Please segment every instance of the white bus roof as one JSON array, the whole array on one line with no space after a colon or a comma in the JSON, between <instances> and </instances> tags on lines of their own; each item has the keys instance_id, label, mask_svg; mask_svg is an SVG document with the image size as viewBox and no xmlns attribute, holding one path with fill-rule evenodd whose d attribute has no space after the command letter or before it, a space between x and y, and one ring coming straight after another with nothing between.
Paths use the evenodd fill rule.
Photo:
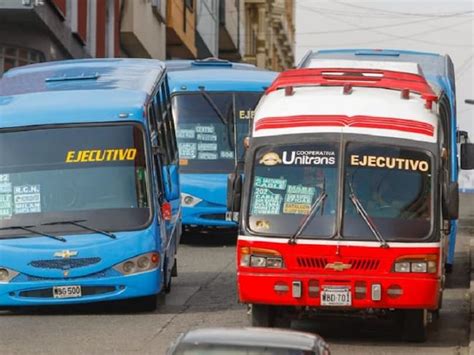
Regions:
<instances>
[{"instance_id":1,"label":"white bus roof","mask_svg":"<svg viewBox=\"0 0 474 355\"><path fill-rule=\"evenodd\" d=\"M313 58L304 68L342 68L365 69L372 69L387 70L408 73L414 74L423 75L422 71L420 67L417 63L409 62L401 62L379 61L360 60L338 59L331 59Z\"/></svg>"}]
</instances>

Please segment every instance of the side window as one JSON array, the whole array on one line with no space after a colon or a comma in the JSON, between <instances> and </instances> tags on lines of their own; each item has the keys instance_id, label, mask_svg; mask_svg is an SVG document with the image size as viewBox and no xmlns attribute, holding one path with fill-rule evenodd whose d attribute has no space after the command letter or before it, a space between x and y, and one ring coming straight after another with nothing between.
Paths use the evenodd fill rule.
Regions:
<instances>
[{"instance_id":1,"label":"side window","mask_svg":"<svg viewBox=\"0 0 474 355\"><path fill-rule=\"evenodd\" d=\"M443 96L440 101L440 105L439 109L442 129L443 130L444 146L446 148L448 156L448 163L450 160L451 154L451 136L450 115L450 111L449 104L447 101L445 96ZM449 162L447 167L449 174L451 173L451 168Z\"/></svg>"},{"instance_id":2,"label":"side window","mask_svg":"<svg viewBox=\"0 0 474 355\"><path fill-rule=\"evenodd\" d=\"M171 110L171 106L169 93L169 89L166 78L161 85L160 89L157 95L157 99L159 99L160 103L159 105L162 117L163 123L163 137L166 141L168 149L168 156L170 162L176 162L178 158L178 152L176 140L175 129L174 123Z\"/></svg>"},{"instance_id":3,"label":"side window","mask_svg":"<svg viewBox=\"0 0 474 355\"><path fill-rule=\"evenodd\" d=\"M170 158L170 148L167 136L168 136L167 129L166 131L166 126L162 109L161 102L160 92L158 92L155 97L153 101L153 106L155 114L155 120L157 127L158 137L159 143L163 150L164 162L165 166L166 165L170 164L171 159Z\"/></svg>"},{"instance_id":4,"label":"side window","mask_svg":"<svg viewBox=\"0 0 474 355\"><path fill-rule=\"evenodd\" d=\"M150 131L150 139L153 147L157 146L161 148L160 143L155 112L153 105L148 105L148 116ZM161 154L153 154L153 161L155 170L157 177L157 185L159 192L158 202L161 203L164 190L164 187L162 174L162 170L161 168L163 164Z\"/></svg>"}]
</instances>

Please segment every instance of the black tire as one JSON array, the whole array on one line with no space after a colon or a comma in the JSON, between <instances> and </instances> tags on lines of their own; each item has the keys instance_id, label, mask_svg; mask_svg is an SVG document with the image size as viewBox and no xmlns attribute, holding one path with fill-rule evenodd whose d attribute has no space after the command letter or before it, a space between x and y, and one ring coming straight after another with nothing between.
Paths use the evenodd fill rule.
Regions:
<instances>
[{"instance_id":1,"label":"black tire","mask_svg":"<svg viewBox=\"0 0 474 355\"><path fill-rule=\"evenodd\" d=\"M403 310L402 317L402 336L403 340L411 342L422 342L426 341L427 337L428 311L425 309L416 309L414 310Z\"/></svg>"},{"instance_id":2,"label":"black tire","mask_svg":"<svg viewBox=\"0 0 474 355\"><path fill-rule=\"evenodd\" d=\"M273 307L267 305L253 304L251 310L251 322L252 326L257 327L274 327L275 323L275 313Z\"/></svg>"},{"instance_id":3,"label":"black tire","mask_svg":"<svg viewBox=\"0 0 474 355\"><path fill-rule=\"evenodd\" d=\"M171 275L172 277L176 277L178 276L177 259L175 256L173 267L171 271Z\"/></svg>"}]
</instances>

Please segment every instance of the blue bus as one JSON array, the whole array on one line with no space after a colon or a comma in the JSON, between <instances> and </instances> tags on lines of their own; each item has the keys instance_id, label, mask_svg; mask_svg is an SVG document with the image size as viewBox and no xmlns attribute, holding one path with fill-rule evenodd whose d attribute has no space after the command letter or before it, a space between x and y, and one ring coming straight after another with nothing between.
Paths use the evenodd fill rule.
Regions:
<instances>
[{"instance_id":1,"label":"blue bus","mask_svg":"<svg viewBox=\"0 0 474 355\"><path fill-rule=\"evenodd\" d=\"M0 307L73 304L117 300L129 300L125 304L142 311L154 310L157 305L157 295L167 293L171 286L171 276L176 274L176 253L181 232L180 197L178 173L178 154L165 67L163 62L152 60L112 59L94 60L61 61L27 66L7 71L0 82Z\"/></svg>"},{"instance_id":2,"label":"blue bus","mask_svg":"<svg viewBox=\"0 0 474 355\"><path fill-rule=\"evenodd\" d=\"M249 133L249 124L253 118L254 109L264 91L274 79L277 73L260 69L252 65L231 62L224 60L212 58L203 60L175 60L166 62L171 92L172 108L177 130L177 139L180 157L180 176L183 213L183 225L188 230L199 230L208 231L212 229L231 230L237 227L237 223L226 219L227 176L243 161L244 151L243 140Z\"/></svg>"},{"instance_id":3,"label":"blue bus","mask_svg":"<svg viewBox=\"0 0 474 355\"><path fill-rule=\"evenodd\" d=\"M308 51L297 67L313 67L323 65L329 68L330 64L340 67L349 62L358 61L383 62L388 70L391 62L404 63L416 63L424 76L438 95L438 102L439 112L442 119L441 125L443 132L444 141L441 148L446 149L447 162L446 167L443 171L451 182L458 183L458 154L457 143L460 143L456 120L456 96L454 66L451 58L447 55L414 51L396 50L352 49L328 49L330 50ZM457 220L446 220L444 229L448 235L448 245L446 259L446 271L451 272L454 258L457 228Z\"/></svg>"}]
</instances>

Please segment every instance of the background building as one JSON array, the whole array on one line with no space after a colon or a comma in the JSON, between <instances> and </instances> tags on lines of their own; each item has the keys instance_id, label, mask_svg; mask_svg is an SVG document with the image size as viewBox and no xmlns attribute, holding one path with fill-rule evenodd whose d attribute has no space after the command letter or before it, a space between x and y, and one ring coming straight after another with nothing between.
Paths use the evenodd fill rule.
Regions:
<instances>
[{"instance_id":1,"label":"background building","mask_svg":"<svg viewBox=\"0 0 474 355\"><path fill-rule=\"evenodd\" d=\"M40 1L36 0L0 0L0 73L13 67L37 62L73 58L96 57L112 57L120 55L119 36L120 0L83 0L79 1L63 0Z\"/></svg>"},{"instance_id":2,"label":"background building","mask_svg":"<svg viewBox=\"0 0 474 355\"><path fill-rule=\"evenodd\" d=\"M197 54L196 41L196 0L167 0L166 37L166 56L168 59L189 58L196 58Z\"/></svg>"},{"instance_id":3,"label":"background building","mask_svg":"<svg viewBox=\"0 0 474 355\"><path fill-rule=\"evenodd\" d=\"M244 55L245 33L245 15L244 17L245 4L245 0L219 0L219 32L218 36L219 48L219 57L225 59L236 61L240 61Z\"/></svg>"},{"instance_id":4,"label":"background building","mask_svg":"<svg viewBox=\"0 0 474 355\"><path fill-rule=\"evenodd\" d=\"M166 42L167 30L166 26L167 16L167 0L150 0L146 1L126 0L121 0L120 38L121 42L121 57L151 58L163 60L166 59Z\"/></svg>"},{"instance_id":5,"label":"background building","mask_svg":"<svg viewBox=\"0 0 474 355\"><path fill-rule=\"evenodd\" d=\"M245 0L245 30L246 34L245 51L244 61L263 67L279 71L294 66L294 44L295 28L294 24L295 6L294 0Z\"/></svg>"}]
</instances>

